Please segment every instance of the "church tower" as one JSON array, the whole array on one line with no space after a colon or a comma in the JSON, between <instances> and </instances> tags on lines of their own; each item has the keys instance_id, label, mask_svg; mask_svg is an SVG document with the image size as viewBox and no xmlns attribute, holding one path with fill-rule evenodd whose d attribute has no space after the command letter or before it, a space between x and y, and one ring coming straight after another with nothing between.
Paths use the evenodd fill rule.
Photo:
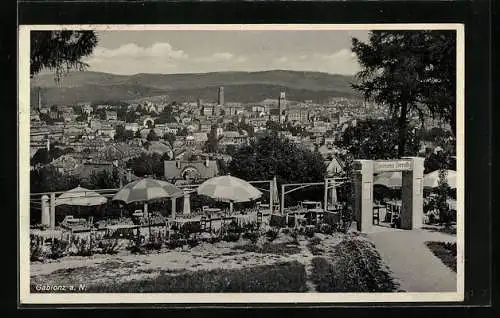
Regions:
<instances>
[{"instance_id":1,"label":"church tower","mask_svg":"<svg viewBox=\"0 0 500 318\"><path fill-rule=\"evenodd\" d=\"M286 105L286 101L285 92L281 90L279 100L278 99L279 110L279 122L280 124L283 123L283 118L285 115Z\"/></svg>"},{"instance_id":2,"label":"church tower","mask_svg":"<svg viewBox=\"0 0 500 318\"><path fill-rule=\"evenodd\" d=\"M218 90L218 105L223 106L224 106L224 87L222 86L220 86Z\"/></svg>"}]
</instances>

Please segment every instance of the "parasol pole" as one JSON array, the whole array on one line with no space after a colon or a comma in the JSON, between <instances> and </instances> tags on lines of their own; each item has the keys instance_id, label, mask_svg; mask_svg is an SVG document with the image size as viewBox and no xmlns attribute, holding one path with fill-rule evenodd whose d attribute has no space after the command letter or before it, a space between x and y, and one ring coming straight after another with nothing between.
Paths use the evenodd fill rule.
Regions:
<instances>
[{"instance_id":1,"label":"parasol pole","mask_svg":"<svg viewBox=\"0 0 500 318\"><path fill-rule=\"evenodd\" d=\"M233 212L233 201L229 201L230 206L230 210L229 211L231 215Z\"/></svg>"}]
</instances>

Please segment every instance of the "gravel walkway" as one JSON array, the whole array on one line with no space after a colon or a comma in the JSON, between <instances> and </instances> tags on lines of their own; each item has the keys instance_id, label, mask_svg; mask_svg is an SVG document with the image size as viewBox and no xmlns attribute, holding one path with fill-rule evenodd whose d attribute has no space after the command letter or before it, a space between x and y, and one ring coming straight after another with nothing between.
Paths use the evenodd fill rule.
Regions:
<instances>
[{"instance_id":1,"label":"gravel walkway","mask_svg":"<svg viewBox=\"0 0 500 318\"><path fill-rule=\"evenodd\" d=\"M424 230L407 230L393 229L381 227L375 227L373 233L367 234L367 236L375 245L381 256L391 270L395 279L399 282L401 289L407 292L455 292L457 287L457 275L439 260L424 243L428 241L451 242L456 242L456 236Z\"/></svg>"}]
</instances>

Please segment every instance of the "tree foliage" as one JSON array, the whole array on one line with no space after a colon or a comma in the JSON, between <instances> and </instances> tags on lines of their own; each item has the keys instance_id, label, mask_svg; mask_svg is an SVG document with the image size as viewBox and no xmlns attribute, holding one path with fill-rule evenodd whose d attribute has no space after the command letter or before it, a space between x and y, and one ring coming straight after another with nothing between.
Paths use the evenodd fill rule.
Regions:
<instances>
[{"instance_id":1,"label":"tree foliage","mask_svg":"<svg viewBox=\"0 0 500 318\"><path fill-rule=\"evenodd\" d=\"M62 149L58 147L52 147L48 152L46 148L42 148L38 149L31 160L31 164L33 165L40 164L47 164L65 154L72 152L71 148Z\"/></svg>"},{"instance_id":2,"label":"tree foliage","mask_svg":"<svg viewBox=\"0 0 500 318\"><path fill-rule=\"evenodd\" d=\"M389 159L401 156L412 156L417 155L420 147L420 141L415 130L407 130L405 149L399 152L399 136L397 128L397 124L393 119L381 120L370 119L363 121L359 121L356 126L350 126L344 131L339 141L337 141L337 145L342 148L347 150L352 155L354 159L369 159L373 160L380 159Z\"/></svg>"},{"instance_id":3,"label":"tree foliage","mask_svg":"<svg viewBox=\"0 0 500 318\"><path fill-rule=\"evenodd\" d=\"M92 53L98 42L98 38L94 31L75 31L63 30L61 31L30 31L30 74L32 78L36 74L45 69L55 71L55 78L58 82L62 76L72 69L83 71L88 65L81 60Z\"/></svg>"},{"instance_id":4,"label":"tree foliage","mask_svg":"<svg viewBox=\"0 0 500 318\"><path fill-rule=\"evenodd\" d=\"M165 133L163 137L164 140L168 142L172 149L173 149L174 145L174 143L176 140L176 135L172 133Z\"/></svg>"},{"instance_id":5,"label":"tree foliage","mask_svg":"<svg viewBox=\"0 0 500 318\"><path fill-rule=\"evenodd\" d=\"M117 141L125 142L134 138L134 134L133 131L129 130L126 130L124 126L122 125L117 125L115 128L115 134L114 138L116 142Z\"/></svg>"},{"instance_id":6,"label":"tree foliage","mask_svg":"<svg viewBox=\"0 0 500 318\"><path fill-rule=\"evenodd\" d=\"M279 137L277 134L269 134L260 137L249 145L241 148L234 154L228 168L231 174L246 180L269 180L276 176L278 183L297 182L315 182L323 180L326 172L326 168L321 155L314 153L309 150L301 148L287 139Z\"/></svg>"},{"instance_id":7,"label":"tree foliage","mask_svg":"<svg viewBox=\"0 0 500 318\"><path fill-rule=\"evenodd\" d=\"M217 136L216 129L215 127L212 127L211 131L207 134L207 138L208 138L204 146L204 151L208 152L209 153L214 153L218 152L219 148L218 141L219 141Z\"/></svg>"},{"instance_id":8,"label":"tree foliage","mask_svg":"<svg viewBox=\"0 0 500 318\"><path fill-rule=\"evenodd\" d=\"M254 137L254 127L251 125L250 125L243 120L241 120L238 124L238 126L237 127L239 132L241 133L241 131L245 131L247 132L249 137Z\"/></svg>"},{"instance_id":9,"label":"tree foliage","mask_svg":"<svg viewBox=\"0 0 500 318\"><path fill-rule=\"evenodd\" d=\"M147 136L147 140L150 141L157 141L159 140L159 136L156 133L154 129L150 129L150 130Z\"/></svg>"},{"instance_id":10,"label":"tree foliage","mask_svg":"<svg viewBox=\"0 0 500 318\"><path fill-rule=\"evenodd\" d=\"M109 189L118 188L120 185L120 180L121 176L116 168L111 171L105 170L97 172L93 172L86 181L82 183L86 188L93 189Z\"/></svg>"},{"instance_id":11,"label":"tree foliage","mask_svg":"<svg viewBox=\"0 0 500 318\"><path fill-rule=\"evenodd\" d=\"M239 149L234 155L228 167L229 172L235 176L247 180L271 180L275 175L279 185L286 183L296 183L319 182L324 180L326 173L326 166L321 155L302 148L275 133L271 133L258 138L255 142L251 142L249 146L245 146ZM321 200L323 196L323 191L318 188L309 188L295 192L286 197L287 204L305 199L314 200Z\"/></svg>"},{"instance_id":12,"label":"tree foliage","mask_svg":"<svg viewBox=\"0 0 500 318\"><path fill-rule=\"evenodd\" d=\"M132 168L133 174L139 177L143 177L146 175L152 175L158 178L164 175L164 161L162 155L155 153L151 154L147 154L143 153L138 157L128 160L126 164L127 168Z\"/></svg>"},{"instance_id":13,"label":"tree foliage","mask_svg":"<svg viewBox=\"0 0 500 318\"><path fill-rule=\"evenodd\" d=\"M374 31L370 32L368 43L364 43L355 38L352 39L352 50L361 65L362 69L357 75L359 82L352 85L355 89L363 93L366 99L389 106L392 118L397 119L397 126L399 134L398 147L398 155L403 156L404 152L410 116L415 113L423 120L428 113L445 119L455 132L455 84L456 72L455 61L456 49L455 32L446 30L432 31Z\"/></svg>"},{"instance_id":14,"label":"tree foliage","mask_svg":"<svg viewBox=\"0 0 500 318\"><path fill-rule=\"evenodd\" d=\"M30 192L33 193L47 192L64 191L72 189L78 186L80 181L77 177L63 174L57 171L55 167L48 165L30 172Z\"/></svg>"},{"instance_id":15,"label":"tree foliage","mask_svg":"<svg viewBox=\"0 0 500 318\"><path fill-rule=\"evenodd\" d=\"M174 123L176 122L175 116L172 104L170 104L165 107L159 115L158 119L156 119L156 122L157 124Z\"/></svg>"},{"instance_id":16,"label":"tree foliage","mask_svg":"<svg viewBox=\"0 0 500 318\"><path fill-rule=\"evenodd\" d=\"M282 129L282 125L280 123L273 121L270 120L266 122L266 130L271 131L281 131Z\"/></svg>"},{"instance_id":17,"label":"tree foliage","mask_svg":"<svg viewBox=\"0 0 500 318\"><path fill-rule=\"evenodd\" d=\"M178 130L176 135L179 136L186 136L188 135L188 131L186 127L182 127L182 128Z\"/></svg>"}]
</instances>

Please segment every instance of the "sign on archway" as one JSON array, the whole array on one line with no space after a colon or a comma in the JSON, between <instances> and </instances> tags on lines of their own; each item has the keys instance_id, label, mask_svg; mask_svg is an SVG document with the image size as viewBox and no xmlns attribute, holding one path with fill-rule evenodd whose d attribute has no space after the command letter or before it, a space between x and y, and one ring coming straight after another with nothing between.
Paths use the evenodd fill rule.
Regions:
<instances>
[{"instance_id":1,"label":"sign on archway","mask_svg":"<svg viewBox=\"0 0 500 318\"><path fill-rule=\"evenodd\" d=\"M374 173L393 171L402 171L402 179L401 229L414 229L422 227L423 213L423 186L424 158L418 157L406 157L406 158L391 160L355 160L354 164L353 183L353 205L354 217L357 223L357 227L360 232L371 232L373 225L373 185Z\"/></svg>"}]
</instances>

